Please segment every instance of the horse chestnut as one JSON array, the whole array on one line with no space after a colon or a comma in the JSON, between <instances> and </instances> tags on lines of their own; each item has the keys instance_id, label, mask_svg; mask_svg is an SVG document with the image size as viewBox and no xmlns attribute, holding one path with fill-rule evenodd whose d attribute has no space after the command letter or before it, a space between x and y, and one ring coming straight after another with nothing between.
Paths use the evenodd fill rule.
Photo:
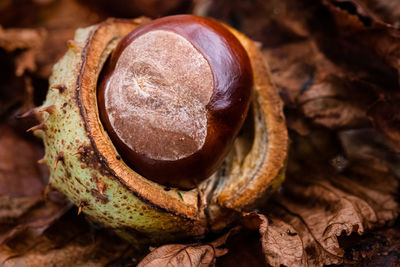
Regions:
<instances>
[{"instance_id":1,"label":"horse chestnut","mask_svg":"<svg viewBox=\"0 0 400 267\"><path fill-rule=\"evenodd\" d=\"M40 124L31 128L35 135L43 139L46 154L40 162L46 164L50 170L49 190L55 189L66 195L90 220L113 231L130 242L137 251L163 243L202 237L211 232L220 232L232 223L240 212L256 209L284 181L288 142L286 126L278 91L271 82L268 67L258 47L244 35L226 25L192 16L180 16L149 23L150 19L119 19L111 18L101 23L77 30L67 52L53 67L53 73L49 80L49 90L43 104L28 112L39 120ZM133 111L144 110L144 113L128 113L128 118L122 120L132 134L148 120L142 135L160 146L147 147L146 154L133 150L133 159L128 161L130 148L122 142L122 147L112 135L113 109L107 108L107 93L117 78L138 83L143 94L152 92L152 98L147 99L136 95L135 87L127 84L119 88L122 92L121 98L114 107L122 106L124 97ZM189 119L178 122L183 126L177 134L192 138L193 149L187 144L176 153L168 145L181 140L164 128L165 121L160 114L176 122L174 114L187 115ZM234 138L233 148L216 172L192 190L180 190L182 186L188 188L202 178L192 178L202 172L202 177L206 177L224 156ZM151 182L142 170L138 175L139 168L150 162L149 169L159 174L158 179L169 176L170 180L166 179L158 183ZM249 86L253 82L251 108L240 134L235 138L248 106ZM139 52L140 62L135 56L123 60L127 51L139 49L143 51L160 48L145 56ZM164 68L169 65L155 64L162 57L166 63L174 64L173 71ZM181 186L166 191L162 183ZM121 65L130 70L112 78L114 74L121 73ZM175 160L168 161L162 158L177 155ZM172 175L182 176L188 179L178 180ZM169 117L162 109L173 112ZM166 124L174 129L179 128L174 124ZM134 29L132 35L120 43ZM161 141L154 139L157 133ZM252 68L248 65L247 53ZM193 72L201 75L194 78ZM132 76L141 78L132 81ZM159 37L152 43L152 37ZM132 125L133 120L141 122ZM196 135L197 131L206 136Z\"/></svg>"},{"instance_id":2,"label":"horse chestnut","mask_svg":"<svg viewBox=\"0 0 400 267\"><path fill-rule=\"evenodd\" d=\"M200 181L210 176L222 163L241 127L248 111L253 83L253 75L249 58L243 46L233 34L223 25L213 20L191 15L179 15L157 19L134 30L119 43L106 64L100 76L98 84L98 102L100 117L105 129L125 163L146 178L166 186L174 186L185 189L193 188Z\"/></svg>"}]
</instances>

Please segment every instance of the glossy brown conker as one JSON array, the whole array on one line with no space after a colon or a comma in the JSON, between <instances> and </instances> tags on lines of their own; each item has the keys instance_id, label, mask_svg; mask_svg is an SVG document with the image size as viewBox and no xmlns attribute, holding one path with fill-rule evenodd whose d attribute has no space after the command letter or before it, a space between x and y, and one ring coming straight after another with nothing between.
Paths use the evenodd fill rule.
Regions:
<instances>
[{"instance_id":1,"label":"glossy brown conker","mask_svg":"<svg viewBox=\"0 0 400 267\"><path fill-rule=\"evenodd\" d=\"M100 117L105 129L125 163L146 178L166 186L174 186L184 189L190 189L216 171L222 163L241 127L248 111L253 84L253 76L249 58L243 46L225 26L213 20L191 15L176 15L155 20L136 29L121 40L104 67L98 82L98 101Z\"/></svg>"}]
</instances>

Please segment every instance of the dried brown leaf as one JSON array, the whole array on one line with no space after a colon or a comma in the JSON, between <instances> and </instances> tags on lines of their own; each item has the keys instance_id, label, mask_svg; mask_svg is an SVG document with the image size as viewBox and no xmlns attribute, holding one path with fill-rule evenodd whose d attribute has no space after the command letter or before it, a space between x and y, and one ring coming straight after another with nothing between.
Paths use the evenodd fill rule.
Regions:
<instances>
[{"instance_id":1,"label":"dried brown leaf","mask_svg":"<svg viewBox=\"0 0 400 267\"><path fill-rule=\"evenodd\" d=\"M388 0L358 0L359 4L364 4L374 16L379 18L380 20L384 22L392 25L397 28L400 28L400 7L396 1Z\"/></svg>"},{"instance_id":2,"label":"dried brown leaf","mask_svg":"<svg viewBox=\"0 0 400 267\"><path fill-rule=\"evenodd\" d=\"M267 218L264 214L259 214L252 212L254 213L243 213L243 219L246 226L252 228L256 226L259 230L261 237L261 242L266 262L272 266L305 266L306 264L305 252L303 246L302 241L300 237L292 226L277 218Z\"/></svg>"},{"instance_id":3,"label":"dried brown leaf","mask_svg":"<svg viewBox=\"0 0 400 267\"><path fill-rule=\"evenodd\" d=\"M244 220L241 220L242 224L244 227L236 233L232 234L227 241L225 246L228 250L227 254L221 257L218 257L216 261L216 266L230 266L245 267L249 266L256 267L262 267L266 266L265 255L264 257L263 251L260 240L260 235L258 230L259 228L260 220L257 216L255 222L250 222L249 216L246 216ZM254 224L252 226L248 224Z\"/></svg>"},{"instance_id":4,"label":"dried brown leaf","mask_svg":"<svg viewBox=\"0 0 400 267\"><path fill-rule=\"evenodd\" d=\"M400 177L400 155L389 148L392 145L386 141L383 135L379 134L374 128L366 128L364 129L358 129L343 131L339 132L339 139L346 154L351 161L351 167L364 175L371 176L376 172L371 173L372 170L378 171L382 173L389 172L393 173L396 177Z\"/></svg>"},{"instance_id":5,"label":"dried brown leaf","mask_svg":"<svg viewBox=\"0 0 400 267\"><path fill-rule=\"evenodd\" d=\"M218 1L213 1L208 9L208 15L222 20L245 33L253 39L261 43L266 47L277 47L286 43L294 43L303 40L309 33L306 24L308 18L311 13L304 10L305 3L297 1L290 1L271 0L267 1L251 0L247 1L233 0L222 0Z\"/></svg>"},{"instance_id":6,"label":"dried brown leaf","mask_svg":"<svg viewBox=\"0 0 400 267\"><path fill-rule=\"evenodd\" d=\"M43 42L46 37L46 31L43 29L31 29L27 28L25 29L17 28L3 29L0 25L0 47L4 49L9 52L11 52L19 49L20 50L38 48L42 46Z\"/></svg>"},{"instance_id":7,"label":"dried brown leaf","mask_svg":"<svg viewBox=\"0 0 400 267\"><path fill-rule=\"evenodd\" d=\"M3 195L5 196L0 196L0 223L15 223L15 220L20 217L30 209L41 201L42 197L40 195L32 196L12 197L8 195Z\"/></svg>"},{"instance_id":8,"label":"dried brown leaf","mask_svg":"<svg viewBox=\"0 0 400 267\"><path fill-rule=\"evenodd\" d=\"M138 267L179 266L215 266L216 258L224 255L228 252L227 249L219 248L220 246L224 245L231 232L228 233L208 244L171 244L162 246L151 250L151 251L138 265Z\"/></svg>"},{"instance_id":9,"label":"dried brown leaf","mask_svg":"<svg viewBox=\"0 0 400 267\"><path fill-rule=\"evenodd\" d=\"M399 87L399 71L397 62L400 49L400 35L399 31L390 26L365 15L368 12L364 10L362 6L350 1L343 5L341 1L329 0L324 0L323 3L326 8L326 12L329 12L332 19L332 23L335 31L333 36L319 35L318 44L321 49L330 59L334 60L340 67L348 72L347 75L364 81L379 86L381 90L389 92Z\"/></svg>"},{"instance_id":10,"label":"dried brown leaf","mask_svg":"<svg viewBox=\"0 0 400 267\"><path fill-rule=\"evenodd\" d=\"M302 112L306 118L310 119L315 123L333 129L363 127L368 125L368 119L366 115L366 111L371 103L378 97L374 86L351 76L321 51L314 38L308 39L293 43L284 43L278 47L272 48L266 47L263 51L265 57L271 68L271 72L273 80L276 84L287 107L291 109L296 109L297 117Z\"/></svg>"},{"instance_id":11,"label":"dried brown leaf","mask_svg":"<svg viewBox=\"0 0 400 267\"><path fill-rule=\"evenodd\" d=\"M34 208L24 213L22 213L18 219L14 223L10 224L6 224L0 225L0 244L6 243L21 234L29 236L33 238L39 236L69 209L72 205L68 202L63 205L59 205L49 201L37 204Z\"/></svg>"},{"instance_id":12,"label":"dried brown leaf","mask_svg":"<svg viewBox=\"0 0 400 267\"><path fill-rule=\"evenodd\" d=\"M67 41L73 38L76 29L88 26L97 23L107 17L97 13L93 9L88 7L76 0L61 0L48 3L43 3L31 1L24 1L19 4L17 8L11 4L7 7L6 3L4 10L0 5L0 23L8 27L14 27L8 34L7 48L12 49L21 48L26 50L29 43L35 47L34 52L21 54L19 62L24 63L24 68L16 66L18 74L22 73L24 69L28 69L34 72L36 76L43 79L47 79L51 73L52 67L57 61L67 50ZM35 37L35 33L39 33L40 38ZM34 62L36 67L32 70L31 68Z\"/></svg>"},{"instance_id":13,"label":"dried brown leaf","mask_svg":"<svg viewBox=\"0 0 400 267\"><path fill-rule=\"evenodd\" d=\"M15 73L16 76L22 76L26 70L33 72L36 70L36 57L42 47L47 34L46 30L42 29L16 29L18 28L10 29L4 29L0 27L0 47L4 49L9 52L19 50L23 50L15 58L15 64L16 68Z\"/></svg>"},{"instance_id":14,"label":"dried brown leaf","mask_svg":"<svg viewBox=\"0 0 400 267\"><path fill-rule=\"evenodd\" d=\"M49 174L36 163L42 157L44 152L42 147L37 144L29 142L16 134L11 127L3 124L0 127L0 196L8 195L13 197L24 196L39 196L46 185Z\"/></svg>"},{"instance_id":15,"label":"dried brown leaf","mask_svg":"<svg viewBox=\"0 0 400 267\"><path fill-rule=\"evenodd\" d=\"M346 79L335 76L330 76L318 82L317 81L306 91L299 95L298 100L299 107L303 113L307 118L312 119L314 123L333 129L348 128L367 126L368 122L365 111L368 105L368 99L365 99L365 95L360 92L368 88L364 86L361 87L346 80Z\"/></svg>"},{"instance_id":16,"label":"dried brown leaf","mask_svg":"<svg viewBox=\"0 0 400 267\"><path fill-rule=\"evenodd\" d=\"M282 264L286 266L302 266L306 261L304 252L302 248L302 241L292 226L278 219L271 219L267 220L263 215L262 218L263 221L260 227L261 240L267 262L272 266L281 266Z\"/></svg>"},{"instance_id":17,"label":"dried brown leaf","mask_svg":"<svg viewBox=\"0 0 400 267\"><path fill-rule=\"evenodd\" d=\"M58 201L45 201L42 193L46 185L48 177L48 171L40 167L36 161L41 158L43 152L43 148L37 144L29 142L16 134L12 128L4 124L0 125L0 245L8 241L21 234L32 235L30 234L39 235L57 219L69 209L71 204L64 200Z\"/></svg>"},{"instance_id":18,"label":"dried brown leaf","mask_svg":"<svg viewBox=\"0 0 400 267\"><path fill-rule=\"evenodd\" d=\"M72 40L76 29L89 26L104 20L106 17L96 12L91 8L89 8L78 1L62 0L50 5L45 5L37 7L38 11L35 19L40 21L39 26L45 28L48 32L48 36L45 41L41 50L37 57L38 67L37 75L42 78L47 79L51 73L52 67L67 50L67 41Z\"/></svg>"},{"instance_id":19,"label":"dried brown leaf","mask_svg":"<svg viewBox=\"0 0 400 267\"><path fill-rule=\"evenodd\" d=\"M34 267L41 266L107 266L112 264L126 266L133 266L136 261L134 257L135 254L128 243L116 237L105 232L97 232L96 235L91 231L91 227L85 221L82 216L76 216L76 210L71 210L53 224L39 235L20 235L9 241L7 244L0 247L0 265L5 267L18 266Z\"/></svg>"},{"instance_id":20,"label":"dried brown leaf","mask_svg":"<svg viewBox=\"0 0 400 267\"><path fill-rule=\"evenodd\" d=\"M223 255L222 251L217 250L211 245L184 245L177 244L173 245L165 245L154 250L140 262L138 266L149 266L147 267L156 266L215 266L215 258L219 255L217 254Z\"/></svg>"},{"instance_id":21,"label":"dried brown leaf","mask_svg":"<svg viewBox=\"0 0 400 267\"><path fill-rule=\"evenodd\" d=\"M391 158L382 142L370 142L378 139L377 132L364 130L358 133L353 130L341 132L340 139L343 146L344 153L340 158L347 163L339 167L327 158L318 158L320 151L328 152L326 141L320 136L302 137L293 135L292 157L288 165L289 169L287 179L280 193L273 197L265 212L268 218L278 218L277 229L281 237L285 237L285 231L290 225L289 232L298 234L306 261L301 262L301 266L311 265L338 264L343 262L344 252L337 239L342 236L348 236L355 233L360 235L375 228L392 223L400 213L400 207L396 196L399 191L399 181L395 176L397 165L395 159ZM280 251L275 248L276 244L272 242L263 248L267 255L272 255L270 250ZM285 256L274 263L275 265L292 258ZM267 259L270 264L275 259Z\"/></svg>"},{"instance_id":22,"label":"dried brown leaf","mask_svg":"<svg viewBox=\"0 0 400 267\"><path fill-rule=\"evenodd\" d=\"M399 221L397 224L389 228L381 229L367 234L363 236L356 235L354 234L348 237L343 237L339 240L345 251L345 264L347 265L376 266L398 266L400 263L400 234Z\"/></svg>"},{"instance_id":23,"label":"dried brown leaf","mask_svg":"<svg viewBox=\"0 0 400 267\"><path fill-rule=\"evenodd\" d=\"M399 82L400 70L398 63L400 52L400 32L391 25L384 23L371 12L368 6L375 6L375 11L377 6L390 7L389 3L385 1L366 1L366 5L359 1L339 1L335 0L329 1L322 1L332 14L336 25L337 35L342 41L342 56L350 52L353 54L347 59L347 63L342 62L350 72L350 74L376 86L377 95L367 111L370 118L376 128L385 134L388 139L392 141L392 145L398 152L400 148L398 145L400 138L398 132L399 127L398 108L396 104L400 98L399 91L400 86ZM328 54L333 55L333 47L325 46L325 50ZM393 8L392 12L396 13L397 8Z\"/></svg>"},{"instance_id":24,"label":"dried brown leaf","mask_svg":"<svg viewBox=\"0 0 400 267\"><path fill-rule=\"evenodd\" d=\"M375 127L384 133L388 138L390 140L392 149L400 153L400 109L399 105L400 101L400 96L398 97L387 97L378 101L371 106L368 113Z\"/></svg>"}]
</instances>

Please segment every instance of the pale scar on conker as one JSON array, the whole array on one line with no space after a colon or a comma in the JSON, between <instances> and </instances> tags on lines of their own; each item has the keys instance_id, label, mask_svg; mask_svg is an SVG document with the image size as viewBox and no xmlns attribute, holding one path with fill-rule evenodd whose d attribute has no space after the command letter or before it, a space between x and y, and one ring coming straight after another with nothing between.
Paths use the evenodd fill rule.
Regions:
<instances>
[{"instance_id":1,"label":"pale scar on conker","mask_svg":"<svg viewBox=\"0 0 400 267\"><path fill-rule=\"evenodd\" d=\"M243 46L228 29L216 21L191 15L180 15L158 19L136 29L127 35L116 47L103 69L98 82L98 100L100 117L105 129L125 163L146 178L166 186L174 186L185 189L193 188L200 181L205 179L218 169L227 154L245 119L249 106L253 84L252 71L249 58Z\"/></svg>"}]
</instances>

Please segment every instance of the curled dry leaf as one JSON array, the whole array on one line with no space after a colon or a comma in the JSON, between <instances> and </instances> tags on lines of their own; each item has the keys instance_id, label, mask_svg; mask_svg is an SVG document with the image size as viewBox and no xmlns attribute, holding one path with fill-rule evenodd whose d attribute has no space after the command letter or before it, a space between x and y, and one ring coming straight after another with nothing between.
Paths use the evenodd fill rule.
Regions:
<instances>
[{"instance_id":1,"label":"curled dry leaf","mask_svg":"<svg viewBox=\"0 0 400 267\"><path fill-rule=\"evenodd\" d=\"M400 154L388 149L392 143L388 143L384 136L372 128L367 128L365 129L357 129L344 131L340 131L338 135L344 151L349 159L351 159L352 167L365 174L369 177L373 175L368 171L372 170L378 170L384 173L384 172L393 173L396 177L400 177ZM363 172L364 165L366 167Z\"/></svg>"},{"instance_id":2,"label":"curled dry leaf","mask_svg":"<svg viewBox=\"0 0 400 267\"><path fill-rule=\"evenodd\" d=\"M264 217L262 218L263 222L260 226L260 233L262 237L261 241L263 248L265 252L266 260L268 262L273 266L283 265L290 266L301 266L305 261L305 253L301 248L302 242L300 238L296 232L293 227L282 221L278 219L272 219L268 220Z\"/></svg>"},{"instance_id":3,"label":"curled dry leaf","mask_svg":"<svg viewBox=\"0 0 400 267\"><path fill-rule=\"evenodd\" d=\"M42 193L48 180L48 172L37 164L37 160L42 156L43 150L39 145L28 142L18 135L7 125L0 125L0 245L23 233L39 235L66 211L70 206L66 200L51 198L56 201L45 201Z\"/></svg>"},{"instance_id":4,"label":"curled dry leaf","mask_svg":"<svg viewBox=\"0 0 400 267\"><path fill-rule=\"evenodd\" d=\"M338 36L342 39L342 49L344 54L353 53L347 61L346 67L348 68L351 74L366 82L376 86L379 97L379 102L377 96L368 111L371 120L376 128L385 134L388 139L392 141L394 147L398 152L399 148L398 143L400 139L398 134L399 122L399 118L395 115L398 113L396 104L400 98L399 91L400 86L399 81L400 69L398 63L400 51L400 32L391 25L384 23L371 13L367 6L378 6L388 7L388 3L384 1L366 1L367 5L364 5L357 1L349 1L345 3L341 1L323 1L325 5L331 13L335 22ZM332 56L335 53L330 50L329 46L325 46L325 51ZM395 14L397 9L395 7L390 14ZM354 63L356 62L363 63L362 65Z\"/></svg>"},{"instance_id":5,"label":"curled dry leaf","mask_svg":"<svg viewBox=\"0 0 400 267\"><path fill-rule=\"evenodd\" d=\"M262 214L252 213L243 213L243 219L247 225L250 219L252 224L256 223L253 227L257 226L258 229L261 236L261 242L266 262L272 266L304 266L306 262L305 253L302 245L302 241L296 231L292 226L277 218L266 218L266 216Z\"/></svg>"},{"instance_id":6,"label":"curled dry leaf","mask_svg":"<svg viewBox=\"0 0 400 267\"><path fill-rule=\"evenodd\" d=\"M14 223L14 220L20 217L39 202L40 202L41 198L40 194L36 196L16 197L12 197L7 195L0 196L0 224L9 223Z\"/></svg>"},{"instance_id":7,"label":"curled dry leaf","mask_svg":"<svg viewBox=\"0 0 400 267\"><path fill-rule=\"evenodd\" d=\"M387 97L378 101L371 106L368 113L375 127L381 131L387 136L391 143L391 146L394 151L400 152L400 109L399 105L400 101L400 95L397 97Z\"/></svg>"},{"instance_id":8,"label":"curled dry leaf","mask_svg":"<svg viewBox=\"0 0 400 267\"><path fill-rule=\"evenodd\" d=\"M4 29L0 26L0 47L4 49L9 52L20 50L37 48L41 47L46 36L46 31L43 29L32 29L28 28L24 29L18 28L8 29Z\"/></svg>"},{"instance_id":9,"label":"curled dry leaf","mask_svg":"<svg viewBox=\"0 0 400 267\"><path fill-rule=\"evenodd\" d=\"M97 23L106 18L105 16L97 13L93 9L86 6L78 0L60 0L48 5L36 5L37 13L32 15L29 11L27 15L38 24L36 25L47 29L48 35L39 54L37 55L38 69L36 73L40 78L46 79L50 76L53 66L67 50L67 41L72 40L76 29L88 26Z\"/></svg>"},{"instance_id":10,"label":"curled dry leaf","mask_svg":"<svg viewBox=\"0 0 400 267\"><path fill-rule=\"evenodd\" d=\"M3 124L0 127L0 196L9 196L13 197L30 196L39 196L47 183L48 175L46 169L41 169L37 162L42 156L44 152L41 146L29 142L16 134L11 127ZM22 150L25 153L21 153Z\"/></svg>"},{"instance_id":11,"label":"curled dry leaf","mask_svg":"<svg viewBox=\"0 0 400 267\"><path fill-rule=\"evenodd\" d=\"M94 233L91 226L86 223L82 216L76 216L76 209L74 209L64 215L52 225L39 235L19 235L5 245L0 246L0 265L6 267L24 266L28 267L45 266L89 266L93 267L112 266L134 266L136 259L132 256L135 253L128 243L116 237L105 232L100 232Z\"/></svg>"},{"instance_id":12,"label":"curled dry leaf","mask_svg":"<svg viewBox=\"0 0 400 267\"><path fill-rule=\"evenodd\" d=\"M260 241L260 235L258 229L259 222L257 225L257 229L254 229L254 227L248 228L246 226L242 228L238 232L231 235L227 241L226 245L225 245L228 250L227 254L218 258L217 257L216 266L225 266L246 267L250 266L255 267L265 267L266 265L265 257L263 251Z\"/></svg>"},{"instance_id":13,"label":"curled dry leaf","mask_svg":"<svg viewBox=\"0 0 400 267\"><path fill-rule=\"evenodd\" d=\"M27 77L15 77L14 58L10 55L0 48L0 60L2 64L0 66L0 77L1 81L0 88L0 118L8 119L11 117L9 115L13 113L22 106L28 107L32 108L33 102L33 97L30 84L30 79Z\"/></svg>"},{"instance_id":14,"label":"curled dry leaf","mask_svg":"<svg viewBox=\"0 0 400 267\"><path fill-rule=\"evenodd\" d=\"M329 146L337 147L334 142L330 144L325 144L324 138L314 139L319 136L305 137L293 136L292 157L288 165L289 171L287 179L280 193L273 197L265 212L268 218L279 218L277 226L283 234L287 228L290 233L296 233L301 240L298 244L297 250L303 251L306 261L298 261L298 266L321 266L325 264L339 264L343 262L344 250L339 246L338 237L351 235L352 233L363 234L371 230L394 222L400 212L400 207L396 197L399 189L399 180L394 176L396 165L388 161L388 155L373 156L374 151L387 151L382 143L370 142L370 138L376 139L380 136L372 130L358 132L353 130L341 132L340 139L343 146L344 154L339 157L347 162L337 168L338 161L329 161L324 157L316 157L321 151L325 151L328 158ZM273 255L270 250L277 251L273 244L265 243L264 253ZM279 266L279 261L275 262L267 257L268 263L274 266ZM279 256L286 260L288 256L280 252ZM332 154L335 154L335 150L331 148ZM381 147L381 150L377 150L376 146ZM312 162L306 159L313 158ZM292 231L287 225L293 228Z\"/></svg>"},{"instance_id":15,"label":"curled dry leaf","mask_svg":"<svg viewBox=\"0 0 400 267\"><path fill-rule=\"evenodd\" d=\"M330 20L324 22L332 25L323 25L332 31L330 36L323 33L323 28L319 26L318 30L317 41L320 48L327 56L345 71L349 77L360 80L375 85L384 92L389 92L394 90L399 87L398 80L399 71L397 61L400 49L400 36L398 31L389 25L374 20L374 18L365 16L366 11L362 10L362 6L349 2L344 6L341 1L333 1L323 0L324 10L330 14Z\"/></svg>"},{"instance_id":16,"label":"curled dry leaf","mask_svg":"<svg viewBox=\"0 0 400 267\"><path fill-rule=\"evenodd\" d=\"M47 34L46 30L42 29L17 29L19 28L11 29L4 29L0 27L0 47L4 49L9 52L20 50L20 52L15 58L15 76L22 76L26 70L32 72L36 71L36 59L37 55L42 47Z\"/></svg>"},{"instance_id":17,"label":"curled dry leaf","mask_svg":"<svg viewBox=\"0 0 400 267\"><path fill-rule=\"evenodd\" d=\"M373 233L369 233L364 236L353 235L340 239L341 246L345 248L345 254L344 263L347 265L376 266L398 266L400 261L400 239L399 222L395 225L387 229L378 230Z\"/></svg>"},{"instance_id":18,"label":"curled dry leaf","mask_svg":"<svg viewBox=\"0 0 400 267\"><path fill-rule=\"evenodd\" d=\"M35 203L36 205L30 209L21 214L12 224L0 224L0 244L10 242L19 235L24 235L34 239L42 234L47 228L64 214L71 206L71 204L66 204L62 205L58 204L49 201L47 202L43 202Z\"/></svg>"},{"instance_id":19,"label":"curled dry leaf","mask_svg":"<svg viewBox=\"0 0 400 267\"><path fill-rule=\"evenodd\" d=\"M388 0L359 0L358 2L365 5L365 7L369 9L370 13L372 13L374 17L376 17L380 20L384 22L392 25L396 28L400 28L400 7L396 1Z\"/></svg>"},{"instance_id":20,"label":"curled dry leaf","mask_svg":"<svg viewBox=\"0 0 400 267\"><path fill-rule=\"evenodd\" d=\"M34 72L36 77L47 80L51 73L52 67L57 61L67 50L67 41L73 39L74 33L77 28L86 26L97 23L107 17L96 13L93 9L86 6L78 0L62 0L45 2L31 1L24 1L18 4L18 7L11 3L4 3L0 8L0 22L5 28L14 27L20 28L10 30L7 36L9 41L7 42L9 48L20 48L25 44L29 45L29 42L25 42L29 37L33 41L31 45L35 45L34 52L28 52L27 48L22 52L20 61L26 64L27 67L35 66L36 68L27 70ZM17 75L21 73L23 69L17 65L16 67ZM40 38L35 37L35 32L39 33ZM40 40L40 46L36 46Z\"/></svg>"},{"instance_id":21,"label":"curled dry leaf","mask_svg":"<svg viewBox=\"0 0 400 267\"><path fill-rule=\"evenodd\" d=\"M177 244L173 245L165 245L154 250L140 262L139 267L143 267L146 266L150 267L161 266L193 266L191 267L200 266L214 266L218 251L211 245L184 245Z\"/></svg>"},{"instance_id":22,"label":"curled dry leaf","mask_svg":"<svg viewBox=\"0 0 400 267\"><path fill-rule=\"evenodd\" d=\"M172 244L166 245L153 249L138 265L138 267L178 266L189 266L194 267L200 266L204 267L209 266L215 266L216 258L224 255L228 252L227 249L219 248L220 246L224 245L231 232L231 231L211 243L205 244Z\"/></svg>"}]
</instances>

